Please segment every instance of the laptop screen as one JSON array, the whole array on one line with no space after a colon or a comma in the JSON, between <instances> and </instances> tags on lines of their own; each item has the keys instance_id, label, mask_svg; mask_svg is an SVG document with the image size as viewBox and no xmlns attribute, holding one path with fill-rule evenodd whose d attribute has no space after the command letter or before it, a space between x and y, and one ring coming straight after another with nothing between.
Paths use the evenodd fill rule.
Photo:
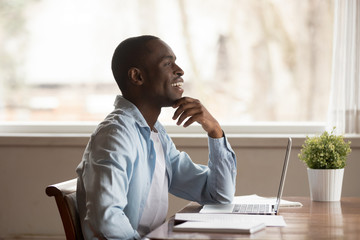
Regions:
<instances>
[{"instance_id":1,"label":"laptop screen","mask_svg":"<svg viewBox=\"0 0 360 240\"><path fill-rule=\"evenodd\" d=\"M281 176L280 183L278 191L277 198L275 206L275 212L278 213L278 209L280 204L280 202L282 195L285 182L286 175L287 171L288 163L289 161L292 144L292 140L289 136L288 141L288 143L286 152L284 162Z\"/></svg>"}]
</instances>

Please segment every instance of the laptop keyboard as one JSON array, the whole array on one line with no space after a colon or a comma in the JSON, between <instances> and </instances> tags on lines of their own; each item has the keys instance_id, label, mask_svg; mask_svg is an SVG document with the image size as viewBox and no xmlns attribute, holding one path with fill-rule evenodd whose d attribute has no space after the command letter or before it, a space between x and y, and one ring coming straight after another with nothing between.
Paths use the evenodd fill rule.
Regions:
<instances>
[{"instance_id":1,"label":"laptop keyboard","mask_svg":"<svg viewBox=\"0 0 360 240\"><path fill-rule=\"evenodd\" d=\"M256 214L267 213L270 211L268 210L270 206L269 204L235 204L233 211L233 213L239 213Z\"/></svg>"}]
</instances>

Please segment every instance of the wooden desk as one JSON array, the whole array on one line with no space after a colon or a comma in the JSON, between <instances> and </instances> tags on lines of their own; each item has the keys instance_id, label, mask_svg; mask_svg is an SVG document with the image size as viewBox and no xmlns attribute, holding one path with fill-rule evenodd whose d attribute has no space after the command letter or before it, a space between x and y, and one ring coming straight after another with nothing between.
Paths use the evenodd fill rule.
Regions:
<instances>
[{"instance_id":1,"label":"wooden desk","mask_svg":"<svg viewBox=\"0 0 360 240\"><path fill-rule=\"evenodd\" d=\"M251 235L247 234L236 234L190 233L173 232L174 218L170 219L158 228L151 232L147 237L151 239L360 239L360 198L350 198L348 197L342 198L341 202L312 202L308 197L284 197L284 199L292 201L300 201L304 206L300 208L284 208L280 209L280 215L282 215L288 226L284 227L267 227L266 229ZM202 207L195 203L191 203L179 212L198 212Z\"/></svg>"}]
</instances>

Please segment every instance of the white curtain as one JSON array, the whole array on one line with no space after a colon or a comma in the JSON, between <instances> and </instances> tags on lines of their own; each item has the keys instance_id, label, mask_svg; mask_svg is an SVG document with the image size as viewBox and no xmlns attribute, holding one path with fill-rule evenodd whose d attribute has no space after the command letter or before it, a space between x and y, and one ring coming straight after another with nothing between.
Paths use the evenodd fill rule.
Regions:
<instances>
[{"instance_id":1,"label":"white curtain","mask_svg":"<svg viewBox=\"0 0 360 240\"><path fill-rule=\"evenodd\" d=\"M335 13L333 47L333 55L332 76L328 128L331 129L336 125L336 132L342 134L360 134L360 45L360 0L335 0Z\"/></svg>"}]
</instances>

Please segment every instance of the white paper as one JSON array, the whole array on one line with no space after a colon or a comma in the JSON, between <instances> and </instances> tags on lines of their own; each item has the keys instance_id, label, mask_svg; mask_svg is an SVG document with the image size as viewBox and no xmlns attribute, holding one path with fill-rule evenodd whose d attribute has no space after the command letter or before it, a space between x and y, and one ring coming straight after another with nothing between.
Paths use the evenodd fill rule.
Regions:
<instances>
[{"instance_id":1,"label":"white paper","mask_svg":"<svg viewBox=\"0 0 360 240\"><path fill-rule=\"evenodd\" d=\"M191 221L214 222L219 222L228 223L237 222L242 223L246 222L263 223L268 227L281 227L286 226L286 223L281 215L252 215L230 214L217 214L195 213L176 213L175 220L187 221Z\"/></svg>"},{"instance_id":2,"label":"white paper","mask_svg":"<svg viewBox=\"0 0 360 240\"><path fill-rule=\"evenodd\" d=\"M232 204L275 204L276 202L276 198L274 197L271 198L261 197L255 194L252 195L236 196L235 196L233 201ZM285 207L300 207L303 205L299 202L294 202L281 199L280 204L280 208Z\"/></svg>"}]
</instances>

